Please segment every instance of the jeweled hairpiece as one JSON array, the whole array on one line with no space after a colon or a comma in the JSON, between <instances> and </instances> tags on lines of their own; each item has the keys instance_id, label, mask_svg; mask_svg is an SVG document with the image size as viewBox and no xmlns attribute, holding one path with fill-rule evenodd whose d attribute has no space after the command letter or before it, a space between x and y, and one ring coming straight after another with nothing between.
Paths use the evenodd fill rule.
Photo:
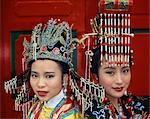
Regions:
<instances>
[{"instance_id":1,"label":"jeweled hairpiece","mask_svg":"<svg viewBox=\"0 0 150 119\"><path fill-rule=\"evenodd\" d=\"M42 59L44 58L60 61L67 63L71 62L70 61L70 56L71 52L72 38L71 33L72 35L72 31L67 22L63 22L58 24L56 20L50 19L47 24L48 25L43 26L40 24L37 25L32 32L31 42L29 44L25 39L23 44L24 46L24 50L23 54L26 61L29 62L33 60Z\"/></svg>"},{"instance_id":2,"label":"jeweled hairpiece","mask_svg":"<svg viewBox=\"0 0 150 119\"><path fill-rule=\"evenodd\" d=\"M98 14L95 18L91 20L91 25L92 29L95 34L92 34L96 36L95 41L93 44L93 47L100 47L100 55L101 53L100 60L102 66L103 54L105 54L105 58L106 62L110 65L119 65L123 63L124 62L126 66L130 64L130 60L129 59L132 53L131 46L130 47L131 38L135 35L131 33L130 26L130 14L109 14L103 13L105 14ZM124 61L123 60L120 56L124 55Z\"/></svg>"}]
</instances>

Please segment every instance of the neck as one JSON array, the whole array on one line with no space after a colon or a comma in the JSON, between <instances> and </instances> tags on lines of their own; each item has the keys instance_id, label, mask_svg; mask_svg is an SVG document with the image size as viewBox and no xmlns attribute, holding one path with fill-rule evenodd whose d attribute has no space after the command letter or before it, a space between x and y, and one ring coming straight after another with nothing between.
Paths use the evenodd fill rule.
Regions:
<instances>
[{"instance_id":1,"label":"neck","mask_svg":"<svg viewBox=\"0 0 150 119\"><path fill-rule=\"evenodd\" d=\"M118 98L110 97L112 96L107 95L107 96L112 104L113 104L113 105L118 111Z\"/></svg>"},{"instance_id":2,"label":"neck","mask_svg":"<svg viewBox=\"0 0 150 119\"><path fill-rule=\"evenodd\" d=\"M59 92L60 93L49 100L50 101L44 102L44 105L48 108L55 108L58 103L64 98L64 94L63 89Z\"/></svg>"}]
</instances>

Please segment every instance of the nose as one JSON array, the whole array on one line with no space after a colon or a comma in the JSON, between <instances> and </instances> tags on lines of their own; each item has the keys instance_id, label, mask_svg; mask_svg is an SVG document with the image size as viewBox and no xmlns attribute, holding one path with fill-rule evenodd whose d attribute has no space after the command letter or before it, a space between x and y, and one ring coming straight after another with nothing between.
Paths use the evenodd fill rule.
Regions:
<instances>
[{"instance_id":1,"label":"nose","mask_svg":"<svg viewBox=\"0 0 150 119\"><path fill-rule=\"evenodd\" d=\"M115 80L116 84L121 85L123 83L122 76L120 72L119 71L116 75L116 76Z\"/></svg>"},{"instance_id":2,"label":"nose","mask_svg":"<svg viewBox=\"0 0 150 119\"><path fill-rule=\"evenodd\" d=\"M40 78L37 84L38 87L41 88L45 87L45 82L44 78Z\"/></svg>"}]
</instances>

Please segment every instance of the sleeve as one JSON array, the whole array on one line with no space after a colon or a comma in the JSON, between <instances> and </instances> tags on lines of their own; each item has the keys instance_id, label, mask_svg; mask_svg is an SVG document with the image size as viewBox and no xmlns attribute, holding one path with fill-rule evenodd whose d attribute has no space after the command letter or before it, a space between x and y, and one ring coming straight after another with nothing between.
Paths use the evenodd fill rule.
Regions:
<instances>
[{"instance_id":1,"label":"sleeve","mask_svg":"<svg viewBox=\"0 0 150 119\"><path fill-rule=\"evenodd\" d=\"M85 115L86 119L110 119L110 117L109 110L104 106L100 104L95 100L92 101L93 106L92 107L92 111L90 106L85 112Z\"/></svg>"},{"instance_id":2,"label":"sleeve","mask_svg":"<svg viewBox=\"0 0 150 119\"><path fill-rule=\"evenodd\" d=\"M64 113L61 117L61 119L84 119L84 117L81 113L78 106L76 104L73 108Z\"/></svg>"},{"instance_id":3,"label":"sleeve","mask_svg":"<svg viewBox=\"0 0 150 119\"><path fill-rule=\"evenodd\" d=\"M84 119L83 115L79 112L78 113L67 116L65 119Z\"/></svg>"},{"instance_id":4,"label":"sleeve","mask_svg":"<svg viewBox=\"0 0 150 119\"><path fill-rule=\"evenodd\" d=\"M133 106L134 110L136 114L141 114L143 119L146 119L150 117L150 106L149 108L150 101L150 97L149 96L147 97L140 97L134 96L132 97L134 101Z\"/></svg>"}]
</instances>

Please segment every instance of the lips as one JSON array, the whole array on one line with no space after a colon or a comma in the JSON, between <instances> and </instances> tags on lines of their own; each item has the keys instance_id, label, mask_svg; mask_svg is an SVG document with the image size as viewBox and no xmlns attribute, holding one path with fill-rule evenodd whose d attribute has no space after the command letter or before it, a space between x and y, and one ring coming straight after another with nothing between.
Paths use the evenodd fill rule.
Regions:
<instances>
[{"instance_id":1,"label":"lips","mask_svg":"<svg viewBox=\"0 0 150 119\"><path fill-rule=\"evenodd\" d=\"M46 96L48 92L46 91L37 91L38 95L41 97L45 97Z\"/></svg>"},{"instance_id":2,"label":"lips","mask_svg":"<svg viewBox=\"0 0 150 119\"><path fill-rule=\"evenodd\" d=\"M113 88L116 92L121 92L123 89L123 87L117 87Z\"/></svg>"}]
</instances>

